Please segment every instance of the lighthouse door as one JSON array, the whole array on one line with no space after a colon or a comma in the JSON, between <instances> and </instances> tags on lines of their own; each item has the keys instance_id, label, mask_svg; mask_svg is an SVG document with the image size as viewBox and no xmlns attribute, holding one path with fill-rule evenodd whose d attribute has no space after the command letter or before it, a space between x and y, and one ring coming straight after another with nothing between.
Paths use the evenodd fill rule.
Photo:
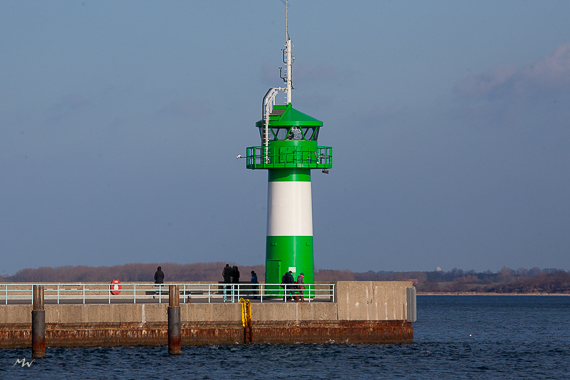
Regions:
<instances>
[{"instance_id":1,"label":"lighthouse door","mask_svg":"<svg viewBox=\"0 0 570 380\"><path fill-rule=\"evenodd\" d=\"M281 282L281 261L279 260L269 260L268 262L267 260L266 277L266 283L271 284L280 284Z\"/></svg>"}]
</instances>

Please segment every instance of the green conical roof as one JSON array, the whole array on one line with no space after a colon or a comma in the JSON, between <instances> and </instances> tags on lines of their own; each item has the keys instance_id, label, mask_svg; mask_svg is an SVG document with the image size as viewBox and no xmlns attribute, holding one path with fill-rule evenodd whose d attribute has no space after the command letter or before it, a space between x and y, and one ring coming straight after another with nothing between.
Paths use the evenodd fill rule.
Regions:
<instances>
[{"instance_id":1,"label":"green conical roof","mask_svg":"<svg viewBox=\"0 0 570 380\"><path fill-rule=\"evenodd\" d=\"M271 114L269 124L272 127L286 127L290 126L309 127L322 127L323 122L312 117L293 108L291 104L287 105L275 105L273 111ZM259 127L263 126L263 120L261 120L256 123L256 127Z\"/></svg>"}]
</instances>

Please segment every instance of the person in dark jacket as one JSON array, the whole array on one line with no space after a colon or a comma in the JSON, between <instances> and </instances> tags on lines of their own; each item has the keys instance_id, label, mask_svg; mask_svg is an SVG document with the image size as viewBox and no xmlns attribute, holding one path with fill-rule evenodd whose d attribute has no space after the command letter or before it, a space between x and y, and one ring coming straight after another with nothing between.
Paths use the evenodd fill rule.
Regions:
<instances>
[{"instance_id":1,"label":"person in dark jacket","mask_svg":"<svg viewBox=\"0 0 570 380\"><path fill-rule=\"evenodd\" d=\"M284 299L286 302L287 294L288 293L289 293L291 302L292 301L294 301L293 295L296 288L296 286L292 285L295 283L294 278L291 271L287 272L286 272L282 278L282 284L284 284L285 291L284 292Z\"/></svg>"},{"instance_id":2,"label":"person in dark jacket","mask_svg":"<svg viewBox=\"0 0 570 380\"><path fill-rule=\"evenodd\" d=\"M224 279L224 283L229 285L232 281L233 270L232 269L227 263L222 272L222 275ZM230 287L231 286L226 285L223 287L224 291L224 297L223 299L225 303L227 299L227 294L229 293Z\"/></svg>"},{"instance_id":3,"label":"person in dark jacket","mask_svg":"<svg viewBox=\"0 0 570 380\"><path fill-rule=\"evenodd\" d=\"M234 266L233 269L232 282L235 283L239 283L240 275L240 274L239 270L237 266Z\"/></svg>"},{"instance_id":4,"label":"person in dark jacket","mask_svg":"<svg viewBox=\"0 0 570 380\"><path fill-rule=\"evenodd\" d=\"M232 277L232 268L227 263L222 272L222 276L224 279L224 283L231 283Z\"/></svg>"},{"instance_id":5,"label":"person in dark jacket","mask_svg":"<svg viewBox=\"0 0 570 380\"><path fill-rule=\"evenodd\" d=\"M251 284L258 284L258 280L257 275L255 272L256 271L251 271ZM257 295L257 293L258 285L253 285L251 286L253 298L255 299L259 298Z\"/></svg>"},{"instance_id":6,"label":"person in dark jacket","mask_svg":"<svg viewBox=\"0 0 570 380\"><path fill-rule=\"evenodd\" d=\"M154 275L155 284L160 284L154 286L155 296L153 296L154 299L156 295L158 295L163 283L164 283L164 276L165 278L163 271L161 270L161 266L159 266L158 265L157 270Z\"/></svg>"},{"instance_id":7,"label":"person in dark jacket","mask_svg":"<svg viewBox=\"0 0 570 380\"><path fill-rule=\"evenodd\" d=\"M164 282L164 274L161 269L161 266L159 266L158 265L157 270L154 275L154 279L156 284L163 284Z\"/></svg>"}]
</instances>

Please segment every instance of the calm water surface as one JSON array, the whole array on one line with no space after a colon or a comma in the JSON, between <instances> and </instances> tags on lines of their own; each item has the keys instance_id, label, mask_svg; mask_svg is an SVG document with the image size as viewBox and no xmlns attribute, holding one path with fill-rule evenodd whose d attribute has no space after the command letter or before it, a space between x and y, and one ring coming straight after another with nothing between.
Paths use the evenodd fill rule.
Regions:
<instances>
[{"instance_id":1,"label":"calm water surface","mask_svg":"<svg viewBox=\"0 0 570 380\"><path fill-rule=\"evenodd\" d=\"M393 345L362 345L340 344L312 345L271 345L183 347L183 354L179 356L168 356L166 347L68 348L50 348L46 350L47 358L33 362L30 367L13 366L17 358L31 360L31 349L0 350L0 379L179 379L226 379L230 378L267 379L330 379L334 378L367 379L395 378L414 379L450 378L458 379L570 379L570 297L492 296L418 296L418 321L414 323L415 342L411 344Z\"/></svg>"}]
</instances>

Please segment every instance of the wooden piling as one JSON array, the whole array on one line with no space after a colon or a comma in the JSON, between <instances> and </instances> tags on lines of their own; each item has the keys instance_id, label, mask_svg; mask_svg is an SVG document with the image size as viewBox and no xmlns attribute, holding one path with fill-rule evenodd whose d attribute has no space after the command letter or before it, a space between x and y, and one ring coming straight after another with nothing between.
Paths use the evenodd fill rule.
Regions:
<instances>
[{"instance_id":1,"label":"wooden piling","mask_svg":"<svg viewBox=\"0 0 570 380\"><path fill-rule=\"evenodd\" d=\"M45 321L44 298L44 287L41 285L33 285L33 299L32 322L32 358L41 358L45 357Z\"/></svg>"},{"instance_id":2,"label":"wooden piling","mask_svg":"<svg viewBox=\"0 0 570 380\"><path fill-rule=\"evenodd\" d=\"M168 319L168 350L169 354L181 354L181 320L180 313L179 294L179 290L178 286L174 285L169 285L169 296Z\"/></svg>"}]
</instances>

